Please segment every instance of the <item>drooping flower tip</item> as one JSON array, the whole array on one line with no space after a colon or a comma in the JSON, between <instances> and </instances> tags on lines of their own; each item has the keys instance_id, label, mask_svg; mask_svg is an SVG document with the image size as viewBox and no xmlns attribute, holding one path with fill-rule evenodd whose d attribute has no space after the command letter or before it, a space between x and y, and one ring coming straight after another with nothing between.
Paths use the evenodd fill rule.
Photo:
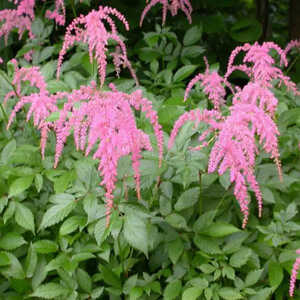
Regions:
<instances>
[{"instance_id":1,"label":"drooping flower tip","mask_svg":"<svg viewBox=\"0 0 300 300\"><path fill-rule=\"evenodd\" d=\"M166 19L168 9L170 11L172 16L178 15L177 14L179 9L183 11L185 14L190 24L192 23L192 19L191 16L193 8L189 0L151 0L146 6L143 11L141 15L140 22L140 28L142 25L145 17L149 10L158 3L161 3L163 7L162 10L162 23L164 26ZM171 1L170 3L168 2Z\"/></svg>"}]
</instances>

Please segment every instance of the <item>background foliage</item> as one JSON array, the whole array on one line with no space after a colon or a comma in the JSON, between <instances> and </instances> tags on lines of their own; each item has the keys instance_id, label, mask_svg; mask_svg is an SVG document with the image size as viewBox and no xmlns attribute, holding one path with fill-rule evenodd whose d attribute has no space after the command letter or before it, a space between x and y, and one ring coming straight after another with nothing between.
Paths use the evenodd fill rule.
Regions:
<instances>
[{"instance_id":1,"label":"background foliage","mask_svg":"<svg viewBox=\"0 0 300 300\"><path fill-rule=\"evenodd\" d=\"M168 136L175 120L184 112L197 107L212 108L199 85L185 104L182 100L187 82L198 72L204 70L203 55L207 57L213 68L223 72L226 68L228 56L235 46L260 39L263 27L256 19L255 3L251 0L229 1L194 1L193 23L189 25L182 13L173 19L168 16L166 25L162 27L160 6L154 7L146 18L142 28L138 27L140 14L145 5L144 1L115 1L101 2L115 8L126 15L131 27L129 34L124 32L130 61L137 73L144 96L151 100L165 132L165 154L162 168L158 168L157 153L145 152L141 164L142 200L137 201L133 174L128 158L122 159L118 166L118 181L115 193L115 206L109 227L105 227L104 189L99 186L100 179L97 170L97 162L76 151L71 138L67 144L57 170L53 168L55 140L51 135L43 161L39 149L39 135L31 122L25 123L25 111L19 114L11 130L6 130L7 117L15 103L9 102L0 115L0 292L2 299L157 299L214 299L249 299L254 300L287 299L290 270L296 257L295 250L300 248L299 200L300 180L299 142L300 138L300 100L282 89L274 90L279 102L276 118L280 131L280 152L283 168L283 182L279 181L275 166L266 156L260 155L257 160L257 178L262 190L264 202L263 218L257 219L256 204L252 206L247 229L241 230L242 216L233 194L228 175L207 174L208 148L194 153L187 149L197 143L197 130L190 124L185 125L171 150L167 151ZM6 45L1 39L0 56L4 58L0 79L0 99L12 89L13 67L9 60L16 57L22 66L39 65L46 80L50 92L69 91L89 82L97 76L96 63L91 64L86 47L82 44L69 52L63 64L60 80L55 79L57 59L65 29L44 18L45 7L52 4L47 1L38 5L32 30L36 37L33 41L24 37L20 42L16 33L11 34ZM283 46L287 43L288 26L285 13L288 6L287 1L271 1L270 17L273 25L268 37ZM98 6L98 1L71 1L66 1L67 25L76 16ZM108 82L113 82L119 90L130 93L137 88L125 69L119 78L115 78L112 65L108 65ZM300 81L299 52L295 51L291 67L285 71L296 83ZM143 114L138 114L138 125L154 139L153 133ZM30 65L22 56L32 48L34 52ZM246 80L238 72L233 80L242 87ZM14 4L1 2L1 10ZM300 292L296 291L294 299L300 299ZM25 84L24 89L33 89Z\"/></svg>"}]
</instances>

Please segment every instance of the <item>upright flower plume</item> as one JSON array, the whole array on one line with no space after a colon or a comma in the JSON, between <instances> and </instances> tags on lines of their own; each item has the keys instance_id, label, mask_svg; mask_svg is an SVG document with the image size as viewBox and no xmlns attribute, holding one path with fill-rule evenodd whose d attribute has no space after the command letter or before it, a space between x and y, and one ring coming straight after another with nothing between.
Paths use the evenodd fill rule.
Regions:
<instances>
[{"instance_id":1,"label":"upright flower plume","mask_svg":"<svg viewBox=\"0 0 300 300\"><path fill-rule=\"evenodd\" d=\"M210 72L208 63L206 57L204 57L205 65L206 63L206 69L204 74L200 73L193 78L189 83L186 89L184 97L184 101L186 101L189 93L192 88L195 84L196 82L201 81L201 86L203 87L204 91L208 96L208 97L212 102L214 106L214 109L219 110L220 106L224 104L225 103L225 99L226 92L224 86L225 85L229 87L231 90L231 87L227 81L222 77L219 75L217 71L211 71Z\"/></svg>"},{"instance_id":2,"label":"upright flower plume","mask_svg":"<svg viewBox=\"0 0 300 300\"><path fill-rule=\"evenodd\" d=\"M290 297L293 297L295 288L295 286L297 278L298 271L300 267L300 255L296 260L293 266L292 272L291 276L290 281L289 293ZM300 254L300 249L299 248L296 252L299 256Z\"/></svg>"},{"instance_id":3,"label":"upright flower plume","mask_svg":"<svg viewBox=\"0 0 300 300\"><path fill-rule=\"evenodd\" d=\"M9 128L17 112L22 109L25 104L30 104L30 108L28 111L26 118L27 122L33 115L34 124L41 132L41 143L40 141L42 157L44 157L45 148L48 132L52 124L45 119L53 112L58 110L56 104L56 99L50 95L46 88L46 84L40 72L38 67L24 68L18 68L17 62L13 60L15 67L15 74L12 83L16 89L13 91L8 93L5 98L5 102L11 97L18 97L19 99L12 112L10 116L7 128ZM30 85L37 88L39 92L28 95L21 95L21 82L29 81Z\"/></svg>"},{"instance_id":4,"label":"upright flower plume","mask_svg":"<svg viewBox=\"0 0 300 300\"><path fill-rule=\"evenodd\" d=\"M124 25L127 31L129 29L129 25L124 16L120 12L113 8L100 6L98 10L93 10L86 16L82 15L74 20L68 27L66 33L62 49L59 55L57 73L57 78L59 75L63 59L66 52L76 42L83 42L88 44L90 60L92 62L94 57L98 64L98 69L101 85L102 86L105 80L107 60L106 53L108 49L108 40L112 39L118 44L121 57L123 64L129 68L133 77L137 82L136 76L132 70L131 65L127 57L127 52L125 44L118 35L117 29L111 16L117 17ZM119 64L116 65L117 71L119 70ZM106 26L109 27L107 30Z\"/></svg>"},{"instance_id":5,"label":"upright flower plume","mask_svg":"<svg viewBox=\"0 0 300 300\"><path fill-rule=\"evenodd\" d=\"M159 3L163 4L162 13L162 23L165 24L168 9L170 11L172 16L178 15L177 14L179 9L183 11L185 14L190 24L192 23L192 17L191 19L192 9L193 11L192 6L189 0L152 0L147 4L142 13L140 21L140 26L142 26L143 21L146 15L152 7Z\"/></svg>"}]
</instances>

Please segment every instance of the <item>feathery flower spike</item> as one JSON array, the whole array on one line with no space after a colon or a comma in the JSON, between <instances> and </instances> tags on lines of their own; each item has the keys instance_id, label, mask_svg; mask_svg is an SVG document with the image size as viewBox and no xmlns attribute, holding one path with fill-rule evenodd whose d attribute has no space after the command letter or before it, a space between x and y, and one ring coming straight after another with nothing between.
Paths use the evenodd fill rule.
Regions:
<instances>
[{"instance_id":1,"label":"feathery flower spike","mask_svg":"<svg viewBox=\"0 0 300 300\"><path fill-rule=\"evenodd\" d=\"M201 86L203 87L204 91L208 96L208 97L212 102L214 106L214 109L219 110L220 106L224 104L225 103L225 99L224 98L226 94L225 88L224 88L223 84L232 89L229 83L220 76L217 71L210 71L209 69L209 65L207 61L206 57L204 57L204 61L206 66L206 69L204 73L200 73L193 78L189 83L186 89L184 97L184 101L186 101L189 93L192 88L195 84L197 82L201 79Z\"/></svg>"},{"instance_id":2,"label":"feathery flower spike","mask_svg":"<svg viewBox=\"0 0 300 300\"><path fill-rule=\"evenodd\" d=\"M88 44L89 49L89 53L91 64L94 57L98 64L98 74L99 72L101 86L103 86L106 74L106 70L107 60L106 53L108 49L108 40L111 39L115 41L119 46L120 56L124 65L126 65L130 70L133 73L131 65L127 57L127 52L125 44L118 35L117 29L111 16L117 17L124 25L126 30L129 30L129 24L123 15L117 10L113 8L100 6L98 10L92 10L88 15L84 16L82 15L73 20L71 24L67 28L64 43L59 55L57 71L57 77L59 77L60 71L64 56L69 48L74 45L75 42L83 42ZM119 72L119 63L116 68ZM110 27L108 31L106 27ZM133 79L136 79L135 74Z\"/></svg>"},{"instance_id":3,"label":"feathery flower spike","mask_svg":"<svg viewBox=\"0 0 300 300\"><path fill-rule=\"evenodd\" d=\"M62 26L65 25L65 21L66 13L65 9L64 0L55 0L55 10L53 11L47 10L46 13L46 18L50 19L54 19L57 24Z\"/></svg>"}]
</instances>

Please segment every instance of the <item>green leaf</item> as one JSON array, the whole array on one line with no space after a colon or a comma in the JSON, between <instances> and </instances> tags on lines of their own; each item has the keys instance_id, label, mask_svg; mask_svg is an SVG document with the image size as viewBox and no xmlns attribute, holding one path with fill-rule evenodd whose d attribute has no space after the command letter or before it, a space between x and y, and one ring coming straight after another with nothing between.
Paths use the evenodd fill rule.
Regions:
<instances>
[{"instance_id":1,"label":"green leaf","mask_svg":"<svg viewBox=\"0 0 300 300\"><path fill-rule=\"evenodd\" d=\"M24 279L25 275L21 264L17 258L17 257L12 254L8 252L3 252L8 256L10 261L10 265L7 267L2 267L0 270L1 273L6 277L11 277L17 279Z\"/></svg>"},{"instance_id":2,"label":"green leaf","mask_svg":"<svg viewBox=\"0 0 300 300\"><path fill-rule=\"evenodd\" d=\"M21 203L16 203L16 207L15 218L17 224L24 228L33 232L34 234L35 227L34 222L34 218L33 214L30 209Z\"/></svg>"},{"instance_id":3,"label":"green leaf","mask_svg":"<svg viewBox=\"0 0 300 300\"><path fill-rule=\"evenodd\" d=\"M210 264L201 264L199 267L199 268L202 272L206 274L210 274L216 270L216 268Z\"/></svg>"},{"instance_id":4,"label":"green leaf","mask_svg":"<svg viewBox=\"0 0 300 300\"><path fill-rule=\"evenodd\" d=\"M228 287L223 287L225 288L221 288L218 292L220 297L226 300L232 300L241 299L243 298L239 292L236 289Z\"/></svg>"},{"instance_id":5,"label":"green leaf","mask_svg":"<svg viewBox=\"0 0 300 300\"><path fill-rule=\"evenodd\" d=\"M268 272L269 282L271 287L278 287L281 283L284 277L283 270L280 264L272 261L271 263L270 261L268 268Z\"/></svg>"},{"instance_id":6,"label":"green leaf","mask_svg":"<svg viewBox=\"0 0 300 300\"><path fill-rule=\"evenodd\" d=\"M206 253L211 254L218 254L222 253L222 252L216 240L217 239L208 238L207 236L195 235L193 240L196 245L198 248Z\"/></svg>"},{"instance_id":7,"label":"green leaf","mask_svg":"<svg viewBox=\"0 0 300 300\"><path fill-rule=\"evenodd\" d=\"M127 295L129 294L131 289L136 286L137 281L138 277L138 275L136 274L134 275L133 275L126 280L123 286L123 293Z\"/></svg>"},{"instance_id":8,"label":"green leaf","mask_svg":"<svg viewBox=\"0 0 300 300\"><path fill-rule=\"evenodd\" d=\"M26 277L29 278L33 277L34 273L36 269L38 258L37 254L32 245L29 246L31 247L29 247L25 263Z\"/></svg>"},{"instance_id":9,"label":"green leaf","mask_svg":"<svg viewBox=\"0 0 300 300\"><path fill-rule=\"evenodd\" d=\"M44 229L45 228L53 225L59 222L69 215L71 211L75 208L76 204L74 197L71 195L66 194L68 197L63 198L60 204L55 205L48 209L44 215L41 222L40 229Z\"/></svg>"},{"instance_id":10,"label":"green leaf","mask_svg":"<svg viewBox=\"0 0 300 300\"><path fill-rule=\"evenodd\" d=\"M194 72L198 66L196 65L186 65L177 70L175 74L174 73L173 81L174 83L179 82L185 79L194 73Z\"/></svg>"},{"instance_id":11,"label":"green leaf","mask_svg":"<svg viewBox=\"0 0 300 300\"><path fill-rule=\"evenodd\" d=\"M183 44L186 46L194 45L196 43L201 39L202 35L202 26L200 26L196 25L187 30L184 36L183 40Z\"/></svg>"},{"instance_id":12,"label":"green leaf","mask_svg":"<svg viewBox=\"0 0 300 300\"><path fill-rule=\"evenodd\" d=\"M77 277L78 283L82 290L83 290L88 293L91 293L92 287L92 281L88 273L82 269L80 268L78 268L77 271Z\"/></svg>"},{"instance_id":13,"label":"green leaf","mask_svg":"<svg viewBox=\"0 0 300 300\"><path fill-rule=\"evenodd\" d=\"M262 32L261 24L256 20L254 19L248 18L244 18L239 20L235 23L231 29L230 34L233 39L239 42L250 42L258 40Z\"/></svg>"},{"instance_id":14,"label":"green leaf","mask_svg":"<svg viewBox=\"0 0 300 300\"><path fill-rule=\"evenodd\" d=\"M9 188L9 197L12 197L17 195L23 192L31 186L34 176L27 176L25 177L19 178L13 181Z\"/></svg>"},{"instance_id":15,"label":"green leaf","mask_svg":"<svg viewBox=\"0 0 300 300\"><path fill-rule=\"evenodd\" d=\"M129 295L129 300L137 300L141 298L139 297L141 297L143 293L143 289L141 287L137 286L133 288L132 288Z\"/></svg>"},{"instance_id":16,"label":"green leaf","mask_svg":"<svg viewBox=\"0 0 300 300\"><path fill-rule=\"evenodd\" d=\"M230 265L234 267L238 268L242 266L247 263L247 262L251 255L251 250L248 248L241 248L241 249L233 254L230 259Z\"/></svg>"},{"instance_id":17,"label":"green leaf","mask_svg":"<svg viewBox=\"0 0 300 300\"><path fill-rule=\"evenodd\" d=\"M263 269L259 269L261 270L254 270L249 272L246 277L245 282L245 286L248 287L254 285L259 279L260 278L263 271Z\"/></svg>"},{"instance_id":18,"label":"green leaf","mask_svg":"<svg viewBox=\"0 0 300 300\"><path fill-rule=\"evenodd\" d=\"M13 155L16 149L16 142L14 139L12 140L6 144L6 145L3 149L1 153L1 160L0 160L2 164L6 164L11 156Z\"/></svg>"},{"instance_id":19,"label":"green leaf","mask_svg":"<svg viewBox=\"0 0 300 300\"><path fill-rule=\"evenodd\" d=\"M200 46L190 46L188 47L184 47L182 50L181 54L182 58L194 58L198 57L205 52L205 48L204 48Z\"/></svg>"},{"instance_id":20,"label":"green leaf","mask_svg":"<svg viewBox=\"0 0 300 300\"><path fill-rule=\"evenodd\" d=\"M38 297L46 299L54 299L61 296L66 296L70 291L70 290L57 283L51 282L39 286L30 296L33 297Z\"/></svg>"},{"instance_id":21,"label":"green leaf","mask_svg":"<svg viewBox=\"0 0 300 300\"><path fill-rule=\"evenodd\" d=\"M43 176L40 174L36 174L34 179L34 183L37 191L39 193L41 191L43 184Z\"/></svg>"},{"instance_id":22,"label":"green leaf","mask_svg":"<svg viewBox=\"0 0 300 300\"><path fill-rule=\"evenodd\" d=\"M99 247L108 236L110 232L111 227L106 225L106 218L102 218L96 223L94 231L95 238L97 242L97 243Z\"/></svg>"},{"instance_id":23,"label":"green leaf","mask_svg":"<svg viewBox=\"0 0 300 300\"><path fill-rule=\"evenodd\" d=\"M181 282L180 280L176 280L171 282L165 287L164 294L163 293L164 300L172 300L177 298L181 292L182 286Z\"/></svg>"},{"instance_id":24,"label":"green leaf","mask_svg":"<svg viewBox=\"0 0 300 300\"><path fill-rule=\"evenodd\" d=\"M0 267L5 266L6 266L10 265L11 261L10 263L10 259L7 253L3 251L1 251L0 254Z\"/></svg>"},{"instance_id":25,"label":"green leaf","mask_svg":"<svg viewBox=\"0 0 300 300\"><path fill-rule=\"evenodd\" d=\"M169 257L173 264L176 264L182 253L183 253L184 247L182 240L179 238L177 238L177 239L169 243L168 244L168 253Z\"/></svg>"},{"instance_id":26,"label":"green leaf","mask_svg":"<svg viewBox=\"0 0 300 300\"><path fill-rule=\"evenodd\" d=\"M54 111L56 112L53 112L44 120L48 122L53 122L58 120L60 116L60 111Z\"/></svg>"},{"instance_id":27,"label":"green leaf","mask_svg":"<svg viewBox=\"0 0 300 300\"><path fill-rule=\"evenodd\" d=\"M130 245L135 248L141 251L147 256L148 254L148 234L145 219L142 218L132 213L128 213L125 215L124 230L124 234L125 238Z\"/></svg>"},{"instance_id":28,"label":"green leaf","mask_svg":"<svg viewBox=\"0 0 300 300\"><path fill-rule=\"evenodd\" d=\"M199 199L200 192L200 188L196 187L187 190L182 193L175 205L175 209L176 211L180 211L188 208L191 207L197 203Z\"/></svg>"},{"instance_id":29,"label":"green leaf","mask_svg":"<svg viewBox=\"0 0 300 300\"><path fill-rule=\"evenodd\" d=\"M220 237L224 237L226 236L240 231L241 230L231 224L225 223L215 223L211 225L203 232L203 233L209 236L217 238Z\"/></svg>"},{"instance_id":30,"label":"green leaf","mask_svg":"<svg viewBox=\"0 0 300 300\"><path fill-rule=\"evenodd\" d=\"M104 281L104 282L111 286L116 288L119 289L121 288L121 281L115 273L113 272L108 268L103 265L102 265L98 268L100 268L102 277Z\"/></svg>"},{"instance_id":31,"label":"green leaf","mask_svg":"<svg viewBox=\"0 0 300 300\"><path fill-rule=\"evenodd\" d=\"M251 296L249 300L263 300L268 299L268 298L271 294L272 293L272 289L270 288L265 288L261 290L256 293L255 295Z\"/></svg>"},{"instance_id":32,"label":"green leaf","mask_svg":"<svg viewBox=\"0 0 300 300\"><path fill-rule=\"evenodd\" d=\"M39 240L33 244L34 250L38 253L44 254L57 252L58 250L58 246L55 242L48 240Z\"/></svg>"},{"instance_id":33,"label":"green leaf","mask_svg":"<svg viewBox=\"0 0 300 300\"><path fill-rule=\"evenodd\" d=\"M210 210L201 215L194 224L193 229L196 233L200 233L201 232L212 224L214 218L217 212L217 210Z\"/></svg>"},{"instance_id":34,"label":"green leaf","mask_svg":"<svg viewBox=\"0 0 300 300\"><path fill-rule=\"evenodd\" d=\"M26 242L22 236L16 233L12 232L4 235L4 236L0 238L0 248L7 250L13 250L25 244L26 244Z\"/></svg>"},{"instance_id":35,"label":"green leaf","mask_svg":"<svg viewBox=\"0 0 300 300\"><path fill-rule=\"evenodd\" d=\"M203 289L198 287L191 287L187 289L183 292L182 299L183 300L196 300L202 293Z\"/></svg>"},{"instance_id":36,"label":"green leaf","mask_svg":"<svg viewBox=\"0 0 300 300\"><path fill-rule=\"evenodd\" d=\"M180 229L185 229L187 228L187 224L185 218L178 214L174 213L172 214L167 216L166 218L166 222L175 228Z\"/></svg>"},{"instance_id":37,"label":"green leaf","mask_svg":"<svg viewBox=\"0 0 300 300\"><path fill-rule=\"evenodd\" d=\"M73 232L79 228L84 227L84 226L86 223L86 218L82 216L73 216L64 221L64 222L60 228L60 235L67 235Z\"/></svg>"}]
</instances>

